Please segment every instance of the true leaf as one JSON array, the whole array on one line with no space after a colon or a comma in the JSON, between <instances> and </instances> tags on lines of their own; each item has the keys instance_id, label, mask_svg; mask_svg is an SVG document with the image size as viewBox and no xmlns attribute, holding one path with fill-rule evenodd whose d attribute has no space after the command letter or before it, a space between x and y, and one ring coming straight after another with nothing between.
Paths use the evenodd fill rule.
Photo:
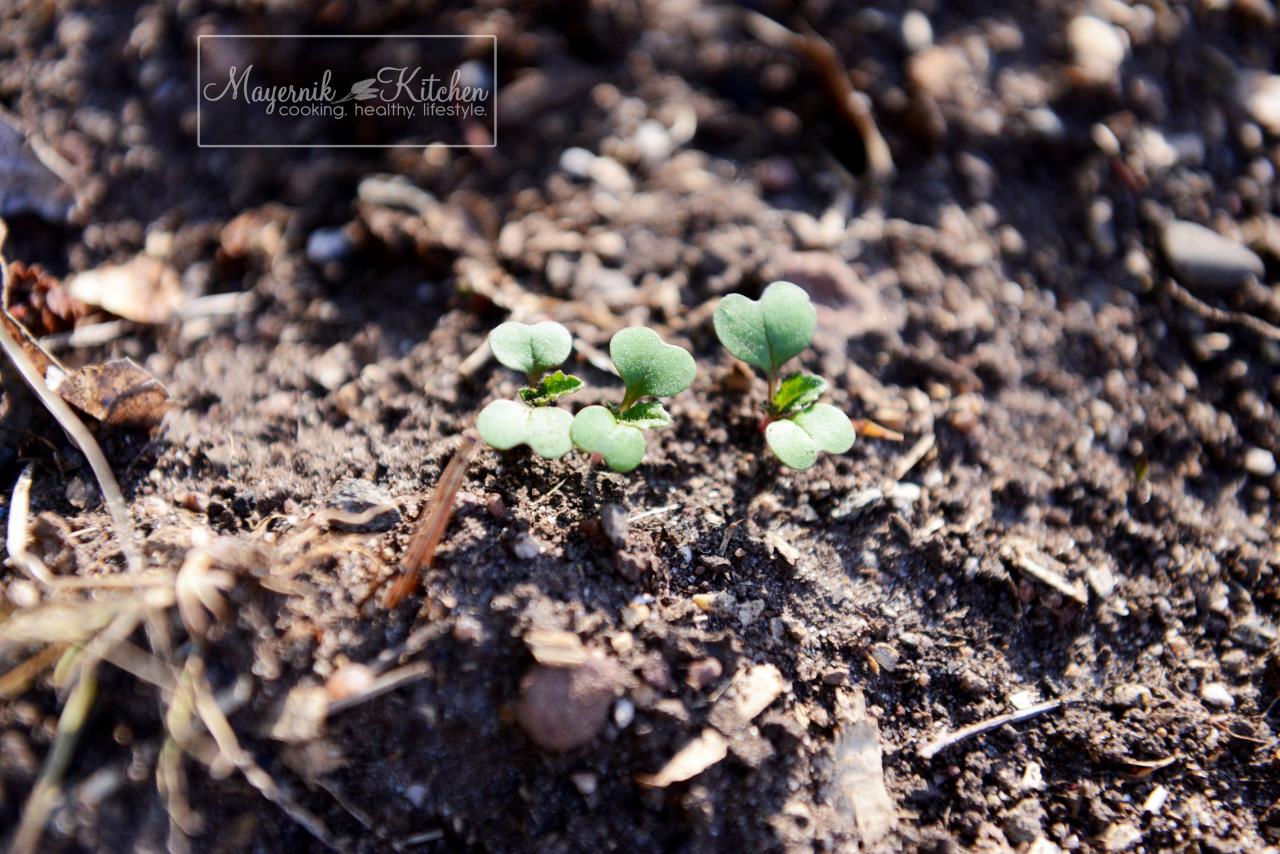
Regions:
<instances>
[{"instance_id":1,"label":"true leaf","mask_svg":"<svg viewBox=\"0 0 1280 854\"><path fill-rule=\"evenodd\" d=\"M583 382L575 376L566 374L558 370L552 374L546 376L533 388L526 387L520 389L521 399L530 406L538 407L545 406L565 396L571 395L583 387Z\"/></svg>"},{"instance_id":2,"label":"true leaf","mask_svg":"<svg viewBox=\"0 0 1280 854\"><path fill-rule=\"evenodd\" d=\"M811 342L816 326L816 312L805 290L789 282L777 281L768 286L759 300L752 300L740 294L730 294L721 299L714 314L714 325L718 339L734 356L770 374L775 374L780 366L804 350Z\"/></svg>"},{"instance_id":3,"label":"true leaf","mask_svg":"<svg viewBox=\"0 0 1280 854\"><path fill-rule=\"evenodd\" d=\"M669 397L689 388L697 372L692 354L680 347L664 343L655 331L644 327L630 327L615 334L610 343L610 355L626 386L627 400L634 401L646 396Z\"/></svg>"},{"instance_id":4,"label":"true leaf","mask_svg":"<svg viewBox=\"0 0 1280 854\"><path fill-rule=\"evenodd\" d=\"M845 414L833 406L819 403L789 418L773 422L766 428L766 441L777 457L787 466L801 470L810 468L815 462L819 452L844 453L854 444L855 436L851 423Z\"/></svg>"},{"instance_id":5,"label":"true leaf","mask_svg":"<svg viewBox=\"0 0 1280 854\"><path fill-rule=\"evenodd\" d=\"M548 459L557 459L565 455L573 446L569 435L574 418L568 411L552 407L533 408L512 400L497 400L485 407L477 417L476 428L485 442L498 450L506 450L525 443L538 455Z\"/></svg>"},{"instance_id":6,"label":"true leaf","mask_svg":"<svg viewBox=\"0 0 1280 854\"><path fill-rule=\"evenodd\" d=\"M785 416L803 411L818 401L827 388L827 383L819 376L808 374L797 374L789 377L781 383L771 405L773 412Z\"/></svg>"},{"instance_id":7,"label":"true leaf","mask_svg":"<svg viewBox=\"0 0 1280 854\"><path fill-rule=\"evenodd\" d=\"M572 349L572 338L566 327L551 321L545 321L531 325L512 321L503 323L492 330L489 336L490 347L496 359L506 367L532 375L541 373L559 365L567 359Z\"/></svg>"},{"instance_id":8,"label":"true leaf","mask_svg":"<svg viewBox=\"0 0 1280 854\"><path fill-rule=\"evenodd\" d=\"M643 430L660 428L669 426L673 420L659 401L645 401L631 407L618 415L618 420L623 423Z\"/></svg>"},{"instance_id":9,"label":"true leaf","mask_svg":"<svg viewBox=\"0 0 1280 854\"><path fill-rule=\"evenodd\" d=\"M639 465L645 454L645 440L642 432L636 427L619 423L613 413L603 406L590 406L580 411L574 418L571 430L571 437L574 445L587 452L600 454L608 466L618 472L629 472Z\"/></svg>"}]
</instances>

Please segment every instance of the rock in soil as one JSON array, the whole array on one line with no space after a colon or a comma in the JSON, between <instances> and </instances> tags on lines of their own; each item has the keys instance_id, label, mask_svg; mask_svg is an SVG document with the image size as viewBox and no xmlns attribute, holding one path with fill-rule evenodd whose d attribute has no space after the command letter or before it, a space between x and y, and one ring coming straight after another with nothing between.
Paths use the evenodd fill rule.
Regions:
<instances>
[{"instance_id":1,"label":"rock in soil","mask_svg":"<svg viewBox=\"0 0 1280 854\"><path fill-rule=\"evenodd\" d=\"M1240 287L1251 277L1261 277L1264 271L1262 260L1248 248L1204 226L1191 222L1175 220L1165 225L1161 234L1161 245L1164 253L1180 282L1190 289L1207 291L1230 290Z\"/></svg>"},{"instance_id":2,"label":"rock in soil","mask_svg":"<svg viewBox=\"0 0 1280 854\"><path fill-rule=\"evenodd\" d=\"M576 666L566 668L534 665L521 680L519 700L516 709L517 721L531 740L542 749L553 752L566 752L590 742L604 727L614 698L621 686L618 670L613 662L596 653Z\"/></svg>"}]
</instances>

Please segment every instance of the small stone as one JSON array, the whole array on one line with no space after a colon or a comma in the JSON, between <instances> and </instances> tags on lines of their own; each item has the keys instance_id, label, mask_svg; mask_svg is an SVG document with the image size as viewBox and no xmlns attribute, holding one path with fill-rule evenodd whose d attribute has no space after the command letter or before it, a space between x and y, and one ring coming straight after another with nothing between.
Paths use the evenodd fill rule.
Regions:
<instances>
[{"instance_id":1,"label":"small stone","mask_svg":"<svg viewBox=\"0 0 1280 854\"><path fill-rule=\"evenodd\" d=\"M1151 690L1144 685L1133 683L1123 683L1118 685L1113 689L1112 696L1114 705L1123 709L1145 707L1150 701L1152 694Z\"/></svg>"},{"instance_id":2,"label":"small stone","mask_svg":"<svg viewBox=\"0 0 1280 854\"><path fill-rule=\"evenodd\" d=\"M1226 685L1220 682L1208 682L1203 685L1201 691L1201 699L1208 706L1220 709L1230 709L1234 707L1235 701Z\"/></svg>"},{"instance_id":3,"label":"small stone","mask_svg":"<svg viewBox=\"0 0 1280 854\"><path fill-rule=\"evenodd\" d=\"M532 741L542 749L555 752L565 752L590 742L603 728L615 695L620 687L616 665L597 653L573 668L556 668L539 665L532 667L521 680L520 695L516 710L516 720Z\"/></svg>"},{"instance_id":4,"label":"small stone","mask_svg":"<svg viewBox=\"0 0 1280 854\"><path fill-rule=\"evenodd\" d=\"M836 668L825 673L822 678L824 684L832 686L844 686L849 684L850 680L850 671L846 668Z\"/></svg>"},{"instance_id":5,"label":"small stone","mask_svg":"<svg viewBox=\"0 0 1280 854\"><path fill-rule=\"evenodd\" d=\"M1224 671L1237 678L1243 678L1249 671L1250 667L1248 654L1243 649L1233 649L1224 653L1220 658L1220 664Z\"/></svg>"},{"instance_id":6,"label":"small stone","mask_svg":"<svg viewBox=\"0 0 1280 854\"><path fill-rule=\"evenodd\" d=\"M1280 135L1280 76L1252 70L1241 75L1237 91L1237 96L1242 107L1249 113L1250 117L1268 133L1274 135Z\"/></svg>"},{"instance_id":7,"label":"small stone","mask_svg":"<svg viewBox=\"0 0 1280 854\"><path fill-rule=\"evenodd\" d=\"M421 808L426 801L427 791L427 787L420 783L414 783L406 788L404 792L405 798L411 802L415 808Z\"/></svg>"},{"instance_id":8,"label":"small stone","mask_svg":"<svg viewBox=\"0 0 1280 854\"><path fill-rule=\"evenodd\" d=\"M618 729L625 729L635 720L636 708L634 703L624 697L618 700L613 709L613 722Z\"/></svg>"},{"instance_id":9,"label":"small stone","mask_svg":"<svg viewBox=\"0 0 1280 854\"><path fill-rule=\"evenodd\" d=\"M1103 837L1103 848L1109 852L1119 852L1127 850L1140 841L1142 837L1141 831L1133 825L1122 823L1117 823L1110 826Z\"/></svg>"},{"instance_id":10,"label":"small stone","mask_svg":"<svg viewBox=\"0 0 1280 854\"><path fill-rule=\"evenodd\" d=\"M693 662L689 667L686 678L686 684L695 690L700 690L716 682L721 676L723 672L723 666L718 659L709 657Z\"/></svg>"},{"instance_id":11,"label":"small stone","mask_svg":"<svg viewBox=\"0 0 1280 854\"><path fill-rule=\"evenodd\" d=\"M339 227L317 229L309 235L306 247L306 258L313 264L320 265L343 260L351 254L353 246L344 228Z\"/></svg>"},{"instance_id":12,"label":"small stone","mask_svg":"<svg viewBox=\"0 0 1280 854\"><path fill-rule=\"evenodd\" d=\"M1276 473L1277 466L1275 458L1271 451L1255 447L1247 450L1244 459L1244 468L1249 474L1263 478L1270 477Z\"/></svg>"},{"instance_id":13,"label":"small stone","mask_svg":"<svg viewBox=\"0 0 1280 854\"><path fill-rule=\"evenodd\" d=\"M960 676L958 681L961 691L973 697L982 697L989 693L990 689L989 683L982 677L978 674L972 671L964 671Z\"/></svg>"},{"instance_id":14,"label":"small stone","mask_svg":"<svg viewBox=\"0 0 1280 854\"><path fill-rule=\"evenodd\" d=\"M1033 841L1042 835L1047 814L1037 798L1028 796L1005 813L1003 824L1004 834L1009 843L1016 846Z\"/></svg>"},{"instance_id":15,"label":"small stone","mask_svg":"<svg viewBox=\"0 0 1280 854\"><path fill-rule=\"evenodd\" d=\"M356 478L346 478L334 485L326 500L326 506L354 517L371 512L371 518L333 520L331 524L334 529L352 532L381 532L394 528L400 521L401 513L384 490L370 481ZM373 513L375 508L384 508L379 512Z\"/></svg>"},{"instance_id":16,"label":"small stone","mask_svg":"<svg viewBox=\"0 0 1280 854\"><path fill-rule=\"evenodd\" d=\"M907 513L919 502L922 496L922 487L918 484L906 482L899 482L894 485L888 497L896 510L902 513Z\"/></svg>"},{"instance_id":17,"label":"small stone","mask_svg":"<svg viewBox=\"0 0 1280 854\"><path fill-rule=\"evenodd\" d=\"M602 156L596 156L589 169L591 179L604 190L618 194L629 193L633 187L632 179L624 166L613 158Z\"/></svg>"},{"instance_id":18,"label":"small stone","mask_svg":"<svg viewBox=\"0 0 1280 854\"><path fill-rule=\"evenodd\" d=\"M672 153L674 146L666 127L659 122L652 120L646 120L639 125L632 140L642 160L651 165L655 165L666 161Z\"/></svg>"},{"instance_id":19,"label":"small stone","mask_svg":"<svg viewBox=\"0 0 1280 854\"><path fill-rule=\"evenodd\" d=\"M901 36L903 44L907 51L914 53L929 47L933 41L933 32L930 20L924 13L914 9L906 12L903 16L901 23Z\"/></svg>"},{"instance_id":20,"label":"small stone","mask_svg":"<svg viewBox=\"0 0 1280 854\"><path fill-rule=\"evenodd\" d=\"M367 691L375 680L377 675L374 670L367 665L355 662L350 662L339 667L327 680L324 687L330 702L334 702L352 697Z\"/></svg>"},{"instance_id":21,"label":"small stone","mask_svg":"<svg viewBox=\"0 0 1280 854\"><path fill-rule=\"evenodd\" d=\"M871 656L881 670L888 672L894 671L900 663L900 654L893 646L883 643L876 643L871 650Z\"/></svg>"},{"instance_id":22,"label":"small stone","mask_svg":"<svg viewBox=\"0 0 1280 854\"><path fill-rule=\"evenodd\" d=\"M307 368L307 374L310 379L327 391L335 391L348 382L354 375L356 369L354 355L351 346L346 343L339 343L311 362Z\"/></svg>"},{"instance_id":23,"label":"small stone","mask_svg":"<svg viewBox=\"0 0 1280 854\"><path fill-rule=\"evenodd\" d=\"M485 504L486 510L492 518L499 519L505 518L507 514L507 509L505 503L500 495L496 494L490 494L486 500Z\"/></svg>"},{"instance_id":24,"label":"small stone","mask_svg":"<svg viewBox=\"0 0 1280 854\"><path fill-rule=\"evenodd\" d=\"M1232 290L1242 285L1250 276L1259 277L1265 272L1262 260L1248 248L1201 225L1186 221L1174 220L1164 226L1160 240L1162 249L1177 277L1186 287L1210 290Z\"/></svg>"},{"instance_id":25,"label":"small stone","mask_svg":"<svg viewBox=\"0 0 1280 854\"><path fill-rule=\"evenodd\" d=\"M769 664L751 666L737 679L726 693L716 703L709 715L710 722L723 732L729 733L743 729L758 715L776 700L788 687L777 667Z\"/></svg>"},{"instance_id":26,"label":"small stone","mask_svg":"<svg viewBox=\"0 0 1280 854\"><path fill-rule=\"evenodd\" d=\"M1067 29L1067 38L1074 64L1086 82L1094 84L1105 84L1115 80L1129 50L1128 37L1123 31L1102 19L1091 15L1079 15L1071 20Z\"/></svg>"},{"instance_id":27,"label":"small stone","mask_svg":"<svg viewBox=\"0 0 1280 854\"><path fill-rule=\"evenodd\" d=\"M579 772L571 775L571 780L579 793L585 797L593 794L597 791L598 781L596 775L588 772Z\"/></svg>"},{"instance_id":28,"label":"small stone","mask_svg":"<svg viewBox=\"0 0 1280 854\"><path fill-rule=\"evenodd\" d=\"M522 560L531 560L541 555L545 549L544 545L538 540L527 533L520 536L513 545L512 549L515 556Z\"/></svg>"},{"instance_id":29,"label":"small stone","mask_svg":"<svg viewBox=\"0 0 1280 854\"><path fill-rule=\"evenodd\" d=\"M1116 586L1116 579L1114 573L1108 568L1104 566L1093 566L1086 570L1086 580L1097 597L1104 600L1108 598L1114 593Z\"/></svg>"},{"instance_id":30,"label":"small stone","mask_svg":"<svg viewBox=\"0 0 1280 854\"><path fill-rule=\"evenodd\" d=\"M584 179L589 177L591 169L596 157L592 152L580 147L572 147L563 152L559 162L560 168L574 178Z\"/></svg>"},{"instance_id":31,"label":"small stone","mask_svg":"<svg viewBox=\"0 0 1280 854\"><path fill-rule=\"evenodd\" d=\"M755 599L742 603L738 606L736 615L738 622L744 626L750 626L756 622L764 611L766 607L766 602L762 599Z\"/></svg>"},{"instance_id":32,"label":"small stone","mask_svg":"<svg viewBox=\"0 0 1280 854\"><path fill-rule=\"evenodd\" d=\"M1016 710L1021 711L1030 708L1038 702L1040 698L1034 691L1028 690L1020 690L1010 695L1009 700L1011 706Z\"/></svg>"},{"instance_id":33,"label":"small stone","mask_svg":"<svg viewBox=\"0 0 1280 854\"><path fill-rule=\"evenodd\" d=\"M629 521L628 513L625 508L619 505L610 503L603 506L600 512L600 518L604 534L615 548L624 548L626 544Z\"/></svg>"}]
</instances>

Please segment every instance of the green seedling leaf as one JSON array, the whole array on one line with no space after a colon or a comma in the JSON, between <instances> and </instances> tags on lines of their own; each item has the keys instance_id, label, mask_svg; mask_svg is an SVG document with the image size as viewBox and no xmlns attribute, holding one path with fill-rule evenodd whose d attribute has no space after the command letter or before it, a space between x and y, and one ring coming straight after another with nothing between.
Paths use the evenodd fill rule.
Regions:
<instances>
[{"instance_id":1,"label":"green seedling leaf","mask_svg":"<svg viewBox=\"0 0 1280 854\"><path fill-rule=\"evenodd\" d=\"M566 327L551 321L545 321L531 325L515 322L506 322L493 329L489 336L490 347L495 357L504 366L534 376L559 365L567 359L572 349L572 338Z\"/></svg>"},{"instance_id":2,"label":"green seedling leaf","mask_svg":"<svg viewBox=\"0 0 1280 854\"><path fill-rule=\"evenodd\" d=\"M560 459L572 449L570 432L574 419L568 411L552 407L533 408L512 400L498 400L487 405L477 418L477 430L486 443L498 450L507 450L521 444L528 445L536 454L547 459Z\"/></svg>"},{"instance_id":3,"label":"green seedling leaf","mask_svg":"<svg viewBox=\"0 0 1280 854\"><path fill-rule=\"evenodd\" d=\"M622 423L643 430L667 427L672 423L672 419L659 401L647 401L636 404L620 414L617 419Z\"/></svg>"},{"instance_id":4,"label":"green seedling leaf","mask_svg":"<svg viewBox=\"0 0 1280 854\"><path fill-rule=\"evenodd\" d=\"M804 350L811 342L816 326L816 312L805 290L789 282L777 281L768 286L759 300L752 300L740 294L730 294L721 299L714 314L714 327L720 342L736 357L770 375L776 375L780 366Z\"/></svg>"},{"instance_id":5,"label":"green seedling leaf","mask_svg":"<svg viewBox=\"0 0 1280 854\"><path fill-rule=\"evenodd\" d=\"M610 343L610 355L626 386L626 400L633 403L643 397L670 397L689 387L697 372L692 354L680 347L664 343L656 332L644 327L630 327L615 334Z\"/></svg>"},{"instance_id":6,"label":"green seedling leaf","mask_svg":"<svg viewBox=\"0 0 1280 854\"><path fill-rule=\"evenodd\" d=\"M629 472L639 465L645 454L645 440L641 430L628 424L621 424L610 410L602 406L589 406L582 410L572 420L571 437L574 445L589 453L599 453L610 468L619 472Z\"/></svg>"},{"instance_id":7,"label":"green seedling leaf","mask_svg":"<svg viewBox=\"0 0 1280 854\"><path fill-rule=\"evenodd\" d=\"M820 451L832 453L845 453L853 444L856 437L850 420L842 411L830 405L819 403L789 418L771 423L766 429L766 441L780 461L791 468L802 470L810 468L815 462Z\"/></svg>"},{"instance_id":8,"label":"green seedling leaf","mask_svg":"<svg viewBox=\"0 0 1280 854\"><path fill-rule=\"evenodd\" d=\"M772 412L785 417L804 411L817 402L828 386L821 377L809 374L797 374L789 377L782 382L771 404Z\"/></svg>"},{"instance_id":9,"label":"green seedling leaf","mask_svg":"<svg viewBox=\"0 0 1280 854\"><path fill-rule=\"evenodd\" d=\"M520 388L520 397L528 406L539 407L545 406L565 396L571 395L581 389L584 384L580 379L572 375L567 375L558 370L556 372L544 377L537 386Z\"/></svg>"}]
</instances>

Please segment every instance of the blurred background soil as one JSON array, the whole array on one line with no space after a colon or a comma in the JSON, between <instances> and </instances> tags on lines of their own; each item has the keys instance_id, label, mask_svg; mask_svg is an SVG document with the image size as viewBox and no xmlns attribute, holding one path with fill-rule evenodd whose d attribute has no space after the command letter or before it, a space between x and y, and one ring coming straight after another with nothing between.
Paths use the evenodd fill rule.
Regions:
<instances>
[{"instance_id":1,"label":"blurred background soil","mask_svg":"<svg viewBox=\"0 0 1280 854\"><path fill-rule=\"evenodd\" d=\"M205 636L137 590L49 590L6 568L2 671L46 661L0 687L0 827L14 831L52 746L65 693L47 637L20 639L13 622L53 603L153 609L131 639L178 674L195 659L244 752L172 758L174 680L166 689L107 662L39 846L44 850L949 850L1260 850L1279 841L1276 470L1280 300L1270 284L1280 268L1278 13L1268 0L703 5L689 0L500 3L86 2L0 3L0 106L50 152L65 182L6 196L7 258L40 266L50 281L20 291L21 320L71 367L128 355L166 385L175 404L153 433L99 427L152 570L172 573L197 554L229 604ZM472 150L214 150L195 147L195 38L202 33L496 33L499 146ZM603 472L578 453L551 463L522 452L476 453L451 527L419 594L394 612L363 600L397 565L440 472L484 403L514 393L517 377L476 355L489 329L509 317L559 319L581 343L568 365L592 385L577 405L613 398L619 387L601 356L613 331L642 323L695 352L700 373L633 476ZM777 467L755 430L764 381L746 376L716 342L709 318L721 294L758 292L776 278L800 283L819 306L819 333L802 363L830 380L832 403L903 436L870 438L802 473ZM56 573L100 578L124 569L85 459L10 381L0 463L2 513L24 464L34 461L31 544ZM66 334L113 319L102 309L59 301L60 281L112 264L153 264L175 305L231 305L230 312L173 311L84 344ZM839 86L841 75L863 96L896 169L881 176ZM1054 700L1062 704L931 753L921 746L962 727ZM700 773L676 782L650 778L687 747ZM404 676L392 690L343 706L377 672ZM0 140L0 173L13 174L16 142ZM355 524L334 521L373 506L386 511Z\"/></svg>"}]
</instances>

